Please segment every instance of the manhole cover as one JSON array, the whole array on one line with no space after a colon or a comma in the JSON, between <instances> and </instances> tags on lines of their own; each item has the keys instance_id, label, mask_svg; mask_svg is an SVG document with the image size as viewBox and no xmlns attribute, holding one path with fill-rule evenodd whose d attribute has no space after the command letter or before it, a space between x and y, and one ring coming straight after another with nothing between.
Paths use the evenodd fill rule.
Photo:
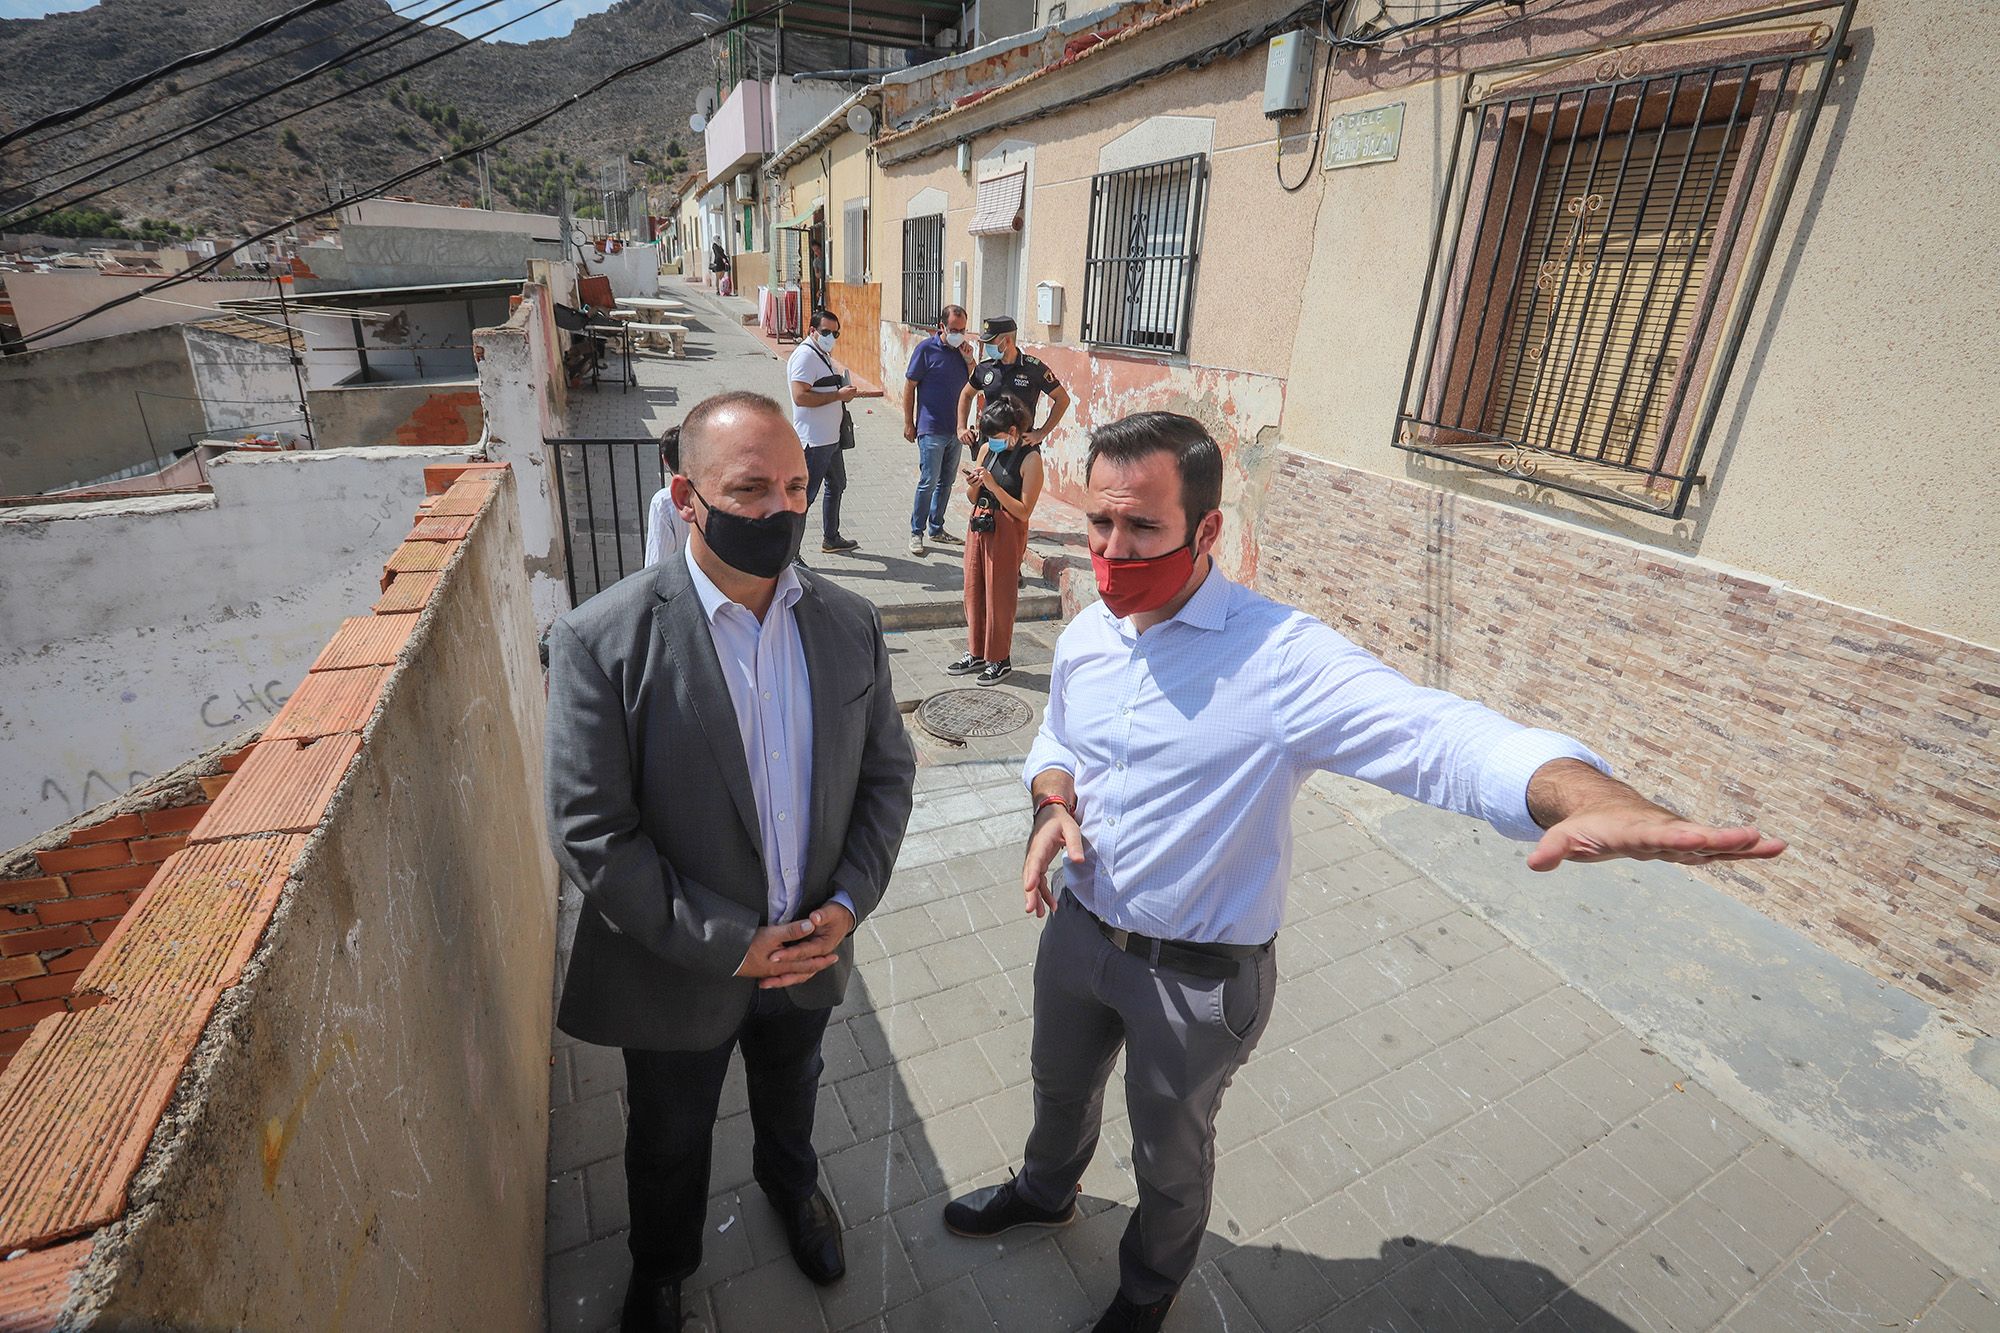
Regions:
<instances>
[{"instance_id":1,"label":"manhole cover","mask_svg":"<svg viewBox=\"0 0 2000 1333\"><path fill-rule=\"evenodd\" d=\"M1032 711L1026 701L1016 695L995 690L974 688L946 691L926 698L917 709L918 722L932 735L951 741L1002 735L1019 729L1032 719Z\"/></svg>"}]
</instances>

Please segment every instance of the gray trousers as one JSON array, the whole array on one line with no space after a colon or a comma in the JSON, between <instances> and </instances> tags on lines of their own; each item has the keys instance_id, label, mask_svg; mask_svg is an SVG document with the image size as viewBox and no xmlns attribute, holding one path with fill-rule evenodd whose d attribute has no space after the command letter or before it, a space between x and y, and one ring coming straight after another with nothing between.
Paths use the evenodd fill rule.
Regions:
<instances>
[{"instance_id":1,"label":"gray trousers","mask_svg":"<svg viewBox=\"0 0 2000 1333\"><path fill-rule=\"evenodd\" d=\"M1244 961L1236 977L1226 980L1196 977L1116 949L1067 894L1041 936L1036 963L1032 1065L1035 1117L1016 1188L1032 1205L1059 1210L1070 1201L1099 1141L1104 1088L1122 1046L1127 1053L1126 1097L1131 1123L1139 1201L1120 1246L1121 1292L1144 1305L1176 1293L1194 1267L1210 1210L1214 1172L1214 1122L1225 1088L1260 1039L1272 1013L1276 984L1275 945Z\"/></svg>"}]
</instances>

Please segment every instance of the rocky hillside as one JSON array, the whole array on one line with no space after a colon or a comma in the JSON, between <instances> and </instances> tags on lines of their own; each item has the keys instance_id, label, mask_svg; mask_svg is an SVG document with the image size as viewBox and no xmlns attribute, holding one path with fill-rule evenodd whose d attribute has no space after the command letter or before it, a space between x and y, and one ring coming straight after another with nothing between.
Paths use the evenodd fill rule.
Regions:
<instances>
[{"instance_id":1,"label":"rocky hillside","mask_svg":"<svg viewBox=\"0 0 2000 1333\"><path fill-rule=\"evenodd\" d=\"M225 236L254 222L271 223L325 201L332 189L359 187L523 118L629 61L699 33L681 0L621 0L606 12L581 19L569 35L526 44L482 41L400 77L130 184L92 202L136 230L142 219ZM296 0L102 0L87 10L0 23L0 125L18 125L158 66L178 54L212 45L293 4ZM678 175L677 155L700 156L686 121L710 65L699 47L579 104L488 157L495 206L553 209L558 179L567 179L579 209L596 196L599 167L623 155L640 164L628 170L634 183ZM327 59L399 21L381 0L343 0L293 22L255 43L117 105L121 114L74 135L36 135L0 153L0 204L10 205L48 187L10 188L59 166L189 123ZM280 94L93 184L93 188L344 88L351 88L461 39L440 27ZM418 178L397 193L432 202L473 202L479 189L475 169L459 165ZM500 22L498 6L469 20L483 28ZM239 71L204 87L191 86L224 71Z\"/></svg>"}]
</instances>

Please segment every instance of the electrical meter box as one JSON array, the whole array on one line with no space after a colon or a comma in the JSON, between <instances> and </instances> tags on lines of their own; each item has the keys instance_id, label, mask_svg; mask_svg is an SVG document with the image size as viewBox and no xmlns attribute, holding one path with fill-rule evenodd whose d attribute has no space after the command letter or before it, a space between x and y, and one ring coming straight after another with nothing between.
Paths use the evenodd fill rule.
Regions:
<instances>
[{"instance_id":1,"label":"electrical meter box","mask_svg":"<svg viewBox=\"0 0 2000 1333\"><path fill-rule=\"evenodd\" d=\"M1304 30L1296 30L1273 37L1269 42L1263 108L1266 118L1277 118L1302 112L1308 108L1313 60L1313 44L1311 34Z\"/></svg>"},{"instance_id":2,"label":"electrical meter box","mask_svg":"<svg viewBox=\"0 0 2000 1333\"><path fill-rule=\"evenodd\" d=\"M1058 325L1062 322L1064 289L1059 283L1041 282L1036 285L1036 299L1037 321L1045 325Z\"/></svg>"}]
</instances>

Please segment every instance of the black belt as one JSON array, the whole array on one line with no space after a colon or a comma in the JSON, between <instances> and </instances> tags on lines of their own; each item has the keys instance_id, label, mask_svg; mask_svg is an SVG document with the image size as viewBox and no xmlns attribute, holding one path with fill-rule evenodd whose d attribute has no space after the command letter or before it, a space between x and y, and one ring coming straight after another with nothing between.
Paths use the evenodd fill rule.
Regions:
<instances>
[{"instance_id":1,"label":"black belt","mask_svg":"<svg viewBox=\"0 0 2000 1333\"><path fill-rule=\"evenodd\" d=\"M1086 916L1114 947L1154 964L1206 978L1227 980L1238 975L1243 960L1255 957L1271 947L1269 942L1259 945L1161 940L1111 926L1082 905L1072 892L1064 889L1064 910L1076 910Z\"/></svg>"}]
</instances>

